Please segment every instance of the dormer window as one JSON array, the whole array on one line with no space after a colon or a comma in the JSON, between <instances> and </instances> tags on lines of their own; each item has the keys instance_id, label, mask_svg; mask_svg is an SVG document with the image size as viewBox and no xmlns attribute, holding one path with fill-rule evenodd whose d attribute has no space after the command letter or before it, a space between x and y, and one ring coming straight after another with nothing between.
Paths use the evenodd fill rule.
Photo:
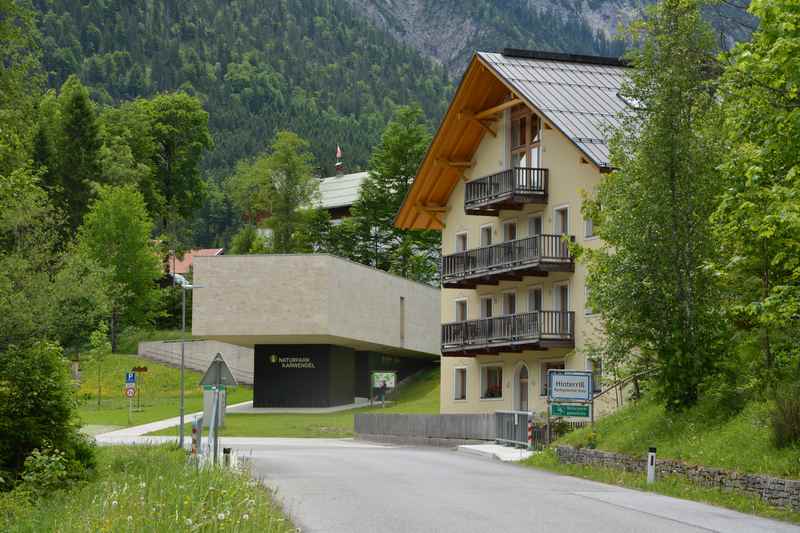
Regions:
<instances>
[{"instance_id":1,"label":"dormer window","mask_svg":"<svg viewBox=\"0 0 800 533\"><path fill-rule=\"evenodd\" d=\"M511 167L524 167L539 168L539 151L541 123L539 117L526 106L518 105L511 109L510 139L511 161Z\"/></svg>"}]
</instances>

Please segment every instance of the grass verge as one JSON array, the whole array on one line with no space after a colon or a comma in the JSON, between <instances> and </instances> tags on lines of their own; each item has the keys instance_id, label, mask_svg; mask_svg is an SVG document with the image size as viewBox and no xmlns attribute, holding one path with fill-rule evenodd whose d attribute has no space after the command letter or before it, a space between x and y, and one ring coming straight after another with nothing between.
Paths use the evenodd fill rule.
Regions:
<instances>
[{"instance_id":1,"label":"grass verge","mask_svg":"<svg viewBox=\"0 0 800 533\"><path fill-rule=\"evenodd\" d=\"M392 400L392 404L384 408L378 407L359 408L354 410L320 414L226 414L225 425L220 434L224 436L263 437L319 437L340 438L353 436L354 414L359 413L415 413L426 414L439 412L439 368L424 373L415 381L399 391ZM178 427L152 433L152 435L177 435ZM185 431L191 431L190 424L186 424Z\"/></svg>"},{"instance_id":2,"label":"grass verge","mask_svg":"<svg viewBox=\"0 0 800 533\"><path fill-rule=\"evenodd\" d=\"M273 501L271 493L245 473L217 468L197 468L188 464L184 452L173 447L161 446L104 447L98 450L98 467L94 479L29 502L15 492L0 494L0 529L10 533L23 532L56 531L65 533L91 531L97 532L140 531L162 532L189 531L221 531L282 533L296 530Z\"/></svg>"},{"instance_id":3,"label":"grass verge","mask_svg":"<svg viewBox=\"0 0 800 533\"><path fill-rule=\"evenodd\" d=\"M526 466L544 469L558 473L592 480L604 483L691 500L727 508L746 513L800 524L800 513L786 509L770 506L757 497L739 492L698 486L686 479L678 476L661 477L652 485L647 485L645 474L628 472L597 466L560 464L553 449L548 449L522 462Z\"/></svg>"},{"instance_id":4,"label":"grass verge","mask_svg":"<svg viewBox=\"0 0 800 533\"><path fill-rule=\"evenodd\" d=\"M720 468L746 473L766 474L787 478L800 479L800 446L778 449L772 444L769 425L769 406L767 402L751 401L734 412L723 403L706 398L694 407L679 413L670 413L653 400L645 398L597 421L595 425L596 448L643 457L649 446L657 446L659 457L683 461L688 463ZM575 446L587 446L592 430L584 428L563 436L557 443Z\"/></svg>"},{"instance_id":5,"label":"grass verge","mask_svg":"<svg viewBox=\"0 0 800 533\"><path fill-rule=\"evenodd\" d=\"M128 426L128 400L123 396L125 373L135 366L145 366L149 369L145 376L140 390L141 396L133 402L140 401L143 410L132 412L131 425L143 424L179 415L179 369L133 355L109 354L100 366L101 401L99 407L97 402L98 380L97 364L93 361L85 361L81 363L81 384L78 392L79 402L78 414L83 425ZM198 384L202 376L199 372L187 370L185 374L185 408L188 413L202 411L202 391ZM228 404L252 400L252 388L242 386L228 390Z\"/></svg>"}]
</instances>

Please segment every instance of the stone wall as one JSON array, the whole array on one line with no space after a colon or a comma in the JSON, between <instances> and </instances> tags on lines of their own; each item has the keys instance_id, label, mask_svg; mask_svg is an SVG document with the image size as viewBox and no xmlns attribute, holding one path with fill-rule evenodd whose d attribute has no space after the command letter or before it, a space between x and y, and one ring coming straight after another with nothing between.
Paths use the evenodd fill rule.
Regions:
<instances>
[{"instance_id":1,"label":"stone wall","mask_svg":"<svg viewBox=\"0 0 800 533\"><path fill-rule=\"evenodd\" d=\"M757 496L770 505L789 508L800 512L800 481L755 474L744 474L733 471L688 464L678 461L656 458L656 475L680 475L699 485L726 490L733 489ZM560 463L573 464L584 464L619 469L631 472L646 472L646 457L638 458L623 454L584 448L579 449L568 446L558 446L555 451Z\"/></svg>"}]
</instances>

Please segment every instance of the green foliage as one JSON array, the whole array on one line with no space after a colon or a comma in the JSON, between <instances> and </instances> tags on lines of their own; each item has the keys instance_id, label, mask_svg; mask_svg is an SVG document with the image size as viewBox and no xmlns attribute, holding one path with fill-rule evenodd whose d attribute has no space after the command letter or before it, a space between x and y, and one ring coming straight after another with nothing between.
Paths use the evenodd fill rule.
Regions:
<instances>
[{"instance_id":1,"label":"green foliage","mask_svg":"<svg viewBox=\"0 0 800 533\"><path fill-rule=\"evenodd\" d=\"M800 394L800 386L796 383L786 384L779 388L775 395L775 404L770 414L770 418L772 433L772 437L774 445L779 448L784 448L792 446L796 448L800 445Z\"/></svg>"},{"instance_id":2,"label":"green foliage","mask_svg":"<svg viewBox=\"0 0 800 533\"><path fill-rule=\"evenodd\" d=\"M739 44L730 54L722 82L723 107L726 121L724 130L727 149L722 170L724 191L712 221L717 239L722 243L721 254L713 263L726 288L726 307L737 329L736 341L751 353L748 369L769 381L776 377L794 380L800 364L800 330L796 321L800 311L800 140L800 96L797 89L800 79L800 13L795 2L785 1L766 2L753 1L750 10L761 22L751 42Z\"/></svg>"},{"instance_id":3,"label":"green foliage","mask_svg":"<svg viewBox=\"0 0 800 533\"><path fill-rule=\"evenodd\" d=\"M67 460L63 451L55 450L49 450L41 451L35 448L24 461L24 468L21 475L22 483L35 494L42 496L65 486L68 479Z\"/></svg>"},{"instance_id":4,"label":"green foliage","mask_svg":"<svg viewBox=\"0 0 800 533\"><path fill-rule=\"evenodd\" d=\"M102 364L111 351L111 344L108 338L108 326L105 322L101 322L96 330L93 331L90 336L90 347L89 356L95 364L97 373L97 404L100 408L102 395Z\"/></svg>"},{"instance_id":5,"label":"green foliage","mask_svg":"<svg viewBox=\"0 0 800 533\"><path fill-rule=\"evenodd\" d=\"M131 186L117 187L103 187L99 189L98 198L92 205L79 231L78 248L81 254L108 269L110 273L111 315L111 333L112 347L116 350L116 338L121 324L127 326L141 326L151 323L159 309L160 295L156 282L161 277L161 263L154 245L150 239L153 225L148 215L142 194Z\"/></svg>"},{"instance_id":6,"label":"green foliage","mask_svg":"<svg viewBox=\"0 0 800 533\"><path fill-rule=\"evenodd\" d=\"M93 104L89 97L88 91L75 76L70 76L62 86L58 97L60 109L60 130L56 141L57 151L55 166L57 191L55 204L67 214L68 228L73 232L78 228L89 205L93 184L101 179L100 151L101 141Z\"/></svg>"},{"instance_id":7,"label":"green foliage","mask_svg":"<svg viewBox=\"0 0 800 533\"><path fill-rule=\"evenodd\" d=\"M29 500L17 491L0 495L0 529L7 532L56 531L75 533L87 531L142 531L165 532L216 531L286 533L295 530L272 499L272 494L246 472L220 468L197 468L187 462L185 453L173 446L112 446L99 450L99 463L96 476L88 482L62 490L53 491L44 497Z\"/></svg>"},{"instance_id":8,"label":"green foliage","mask_svg":"<svg viewBox=\"0 0 800 533\"><path fill-rule=\"evenodd\" d=\"M429 283L435 281L438 271L438 253L441 238L439 232L403 230L394 227L394 219L404 200L431 139L431 135L423 117L421 108L417 105L398 108L394 117L383 132L381 139L370 160L370 175L362 186L359 197L353 207L353 232L357 242L351 258L359 262L412 279Z\"/></svg>"},{"instance_id":9,"label":"green foliage","mask_svg":"<svg viewBox=\"0 0 800 533\"><path fill-rule=\"evenodd\" d=\"M397 105L419 100L433 121L443 114L451 87L445 70L394 40L388 33L376 29L347 3L313 0L268 3L252 0L233 3L216 0L191 1L183 0L168 4L137 1L121 4L94 2L90 6L79 0L34 0L40 14L43 56L51 86L58 86L73 72L92 88L96 100L104 104L178 90L199 98L209 113L215 148L204 160L203 168L218 179L230 173L236 161L255 156L279 130L289 127L309 142L321 175L333 174L336 144L344 148L349 168L364 168L373 145Z\"/></svg>"},{"instance_id":10,"label":"green foliage","mask_svg":"<svg viewBox=\"0 0 800 533\"><path fill-rule=\"evenodd\" d=\"M704 380L724 353L725 323L720 312L719 288L714 274L704 266L717 255L717 244L709 228L708 219L715 208L720 186L716 168L720 161L720 150L715 133L718 123L713 92L713 39L694 0L665 0L648 11L648 15L632 32L637 45L628 56L635 68L630 71L630 81L620 92L634 105L611 140L612 164L616 169L601 182L595 199L586 201L585 217L600 221L598 233L605 243L600 250L586 250L593 307L600 309L608 335L608 354L626 354L628 365L656 368L653 384L669 409L681 409L696 403Z\"/></svg>"},{"instance_id":11,"label":"green foliage","mask_svg":"<svg viewBox=\"0 0 800 533\"><path fill-rule=\"evenodd\" d=\"M21 166L25 162L34 129L36 99L41 90L43 79L39 62L40 50L37 45L39 35L35 25L34 13L23 4L15 0L0 0L0 66L0 122L3 126L0 130L0 175L4 175Z\"/></svg>"},{"instance_id":12,"label":"green foliage","mask_svg":"<svg viewBox=\"0 0 800 533\"><path fill-rule=\"evenodd\" d=\"M266 253L268 250L267 243L263 237L259 235L256 227L248 224L242 227L242 229L233 237L231 245L228 250L228 254L242 254L240 255Z\"/></svg>"},{"instance_id":13,"label":"green foliage","mask_svg":"<svg viewBox=\"0 0 800 533\"><path fill-rule=\"evenodd\" d=\"M92 452L87 450L87 444L79 434L73 420L74 397L71 383L61 349L56 344L40 342L21 347L11 345L0 353L0 472L16 473L21 471L27 458L34 449L50 449L63 451L70 467L80 470L81 466L91 466Z\"/></svg>"}]
</instances>

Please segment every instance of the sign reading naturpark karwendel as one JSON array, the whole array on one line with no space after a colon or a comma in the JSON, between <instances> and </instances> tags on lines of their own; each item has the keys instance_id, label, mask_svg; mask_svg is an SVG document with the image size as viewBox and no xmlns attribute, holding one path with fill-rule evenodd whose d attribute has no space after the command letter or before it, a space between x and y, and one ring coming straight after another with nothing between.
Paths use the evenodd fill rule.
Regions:
<instances>
[{"instance_id":1,"label":"sign reading naturpark karwendel","mask_svg":"<svg viewBox=\"0 0 800 533\"><path fill-rule=\"evenodd\" d=\"M548 399L551 401L563 401L588 402L592 400L592 373L588 371L553 370L548 371Z\"/></svg>"}]
</instances>

